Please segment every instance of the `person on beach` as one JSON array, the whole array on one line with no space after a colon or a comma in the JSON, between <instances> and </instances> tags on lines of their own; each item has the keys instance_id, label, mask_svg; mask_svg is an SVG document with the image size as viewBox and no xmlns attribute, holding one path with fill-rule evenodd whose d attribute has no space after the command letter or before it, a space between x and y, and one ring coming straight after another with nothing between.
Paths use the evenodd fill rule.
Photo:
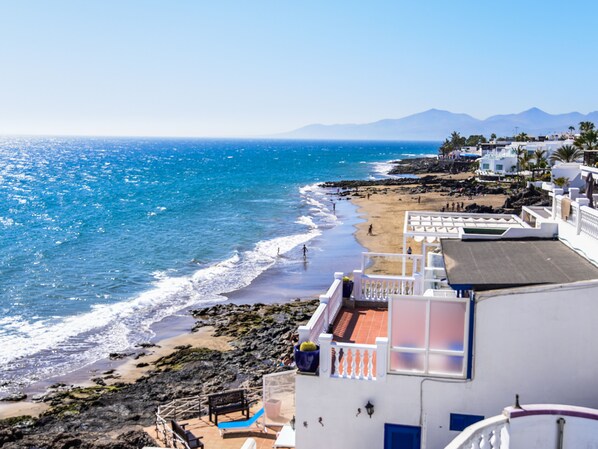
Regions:
<instances>
[{"instance_id":1,"label":"person on beach","mask_svg":"<svg viewBox=\"0 0 598 449\"><path fill-rule=\"evenodd\" d=\"M407 250L407 254L410 255L412 254L412 248L409 246Z\"/></svg>"},{"instance_id":2,"label":"person on beach","mask_svg":"<svg viewBox=\"0 0 598 449\"><path fill-rule=\"evenodd\" d=\"M307 252L308 250L305 244L303 246L303 256L305 260L307 256Z\"/></svg>"},{"instance_id":3,"label":"person on beach","mask_svg":"<svg viewBox=\"0 0 598 449\"><path fill-rule=\"evenodd\" d=\"M333 200L332 205L333 212L335 212L335 209L336 205L334 201Z\"/></svg>"},{"instance_id":4,"label":"person on beach","mask_svg":"<svg viewBox=\"0 0 598 449\"><path fill-rule=\"evenodd\" d=\"M421 196L418 196L417 201L419 205L421 202Z\"/></svg>"},{"instance_id":5,"label":"person on beach","mask_svg":"<svg viewBox=\"0 0 598 449\"><path fill-rule=\"evenodd\" d=\"M368 235L373 235L373 224L370 224L368 230Z\"/></svg>"}]
</instances>

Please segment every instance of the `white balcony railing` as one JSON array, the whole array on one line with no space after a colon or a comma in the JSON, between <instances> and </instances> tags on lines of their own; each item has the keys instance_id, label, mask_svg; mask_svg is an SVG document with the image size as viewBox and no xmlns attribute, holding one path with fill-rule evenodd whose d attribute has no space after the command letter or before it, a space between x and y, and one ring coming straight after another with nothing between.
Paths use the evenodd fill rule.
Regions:
<instances>
[{"instance_id":1,"label":"white balcony railing","mask_svg":"<svg viewBox=\"0 0 598 449\"><path fill-rule=\"evenodd\" d=\"M422 279L421 275L417 274L413 276L397 276L371 275L363 274L361 270L354 270L354 283L353 298L359 301L382 302L388 302L391 295L408 295L419 294L422 290Z\"/></svg>"},{"instance_id":2,"label":"white balcony railing","mask_svg":"<svg viewBox=\"0 0 598 449\"><path fill-rule=\"evenodd\" d=\"M299 327L299 342L310 341L318 343L320 334L328 332L329 328L333 323L338 313L342 306L343 272L336 272L334 275L334 280L327 292L319 297L320 303L318 307L307 324Z\"/></svg>"},{"instance_id":3,"label":"white balcony railing","mask_svg":"<svg viewBox=\"0 0 598 449\"><path fill-rule=\"evenodd\" d=\"M377 337L376 345L333 342L331 334L324 334L320 336L320 376L344 379L374 380L383 378L386 374L387 368L388 338L384 337Z\"/></svg>"},{"instance_id":4,"label":"white balcony railing","mask_svg":"<svg viewBox=\"0 0 598 449\"><path fill-rule=\"evenodd\" d=\"M503 410L503 414L480 421L468 427L459 434L445 449L506 449L524 447L530 449L559 448L581 448L598 447L598 410L581 407L550 404L538 404L536 405L524 405L520 408L509 407Z\"/></svg>"},{"instance_id":5,"label":"white balcony railing","mask_svg":"<svg viewBox=\"0 0 598 449\"><path fill-rule=\"evenodd\" d=\"M587 207L580 207L581 216L580 231L581 232L588 235L598 240L598 212L594 209Z\"/></svg>"}]
</instances>

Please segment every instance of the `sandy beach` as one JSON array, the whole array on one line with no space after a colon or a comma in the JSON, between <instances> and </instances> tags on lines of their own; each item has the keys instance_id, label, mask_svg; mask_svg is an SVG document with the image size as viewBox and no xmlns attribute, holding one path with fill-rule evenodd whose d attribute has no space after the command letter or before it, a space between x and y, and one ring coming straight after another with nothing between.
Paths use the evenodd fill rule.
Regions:
<instances>
[{"instance_id":1,"label":"sandy beach","mask_svg":"<svg viewBox=\"0 0 598 449\"><path fill-rule=\"evenodd\" d=\"M403 253L403 235L405 212L411 210L440 211L448 202L449 206L454 202L462 202L466 206L474 203L496 207L502 206L508 195L501 194L478 196L471 198L466 196L454 197L445 192L427 192L419 194L409 193L417 185L362 187L360 197L352 196L351 201L358 206L358 212L365 221L358 224L355 235L360 244L372 252ZM462 173L457 175L433 174L440 178L457 180L471 177L471 173ZM421 250L421 244L413 241L408 241L407 246L411 246L414 254L419 254ZM372 235L368 234L369 225L372 225Z\"/></svg>"}]
</instances>

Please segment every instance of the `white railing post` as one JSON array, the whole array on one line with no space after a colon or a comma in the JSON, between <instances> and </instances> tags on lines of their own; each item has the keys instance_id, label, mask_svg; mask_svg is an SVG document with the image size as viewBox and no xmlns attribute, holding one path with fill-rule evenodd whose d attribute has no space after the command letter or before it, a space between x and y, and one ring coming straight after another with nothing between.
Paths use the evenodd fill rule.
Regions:
<instances>
[{"instance_id":1,"label":"white railing post","mask_svg":"<svg viewBox=\"0 0 598 449\"><path fill-rule=\"evenodd\" d=\"M298 343L300 344L306 341L309 341L310 337L310 328L305 325L301 325L303 326L299 326L298 330L299 336L299 341Z\"/></svg>"},{"instance_id":2,"label":"white railing post","mask_svg":"<svg viewBox=\"0 0 598 449\"><path fill-rule=\"evenodd\" d=\"M589 199L587 198L577 198L576 200L577 206L577 210L576 233L578 236L581 232L583 214L582 211L582 206L588 206L589 204Z\"/></svg>"},{"instance_id":3,"label":"white railing post","mask_svg":"<svg viewBox=\"0 0 598 449\"><path fill-rule=\"evenodd\" d=\"M362 299L361 297L362 279L362 274L363 274L362 270L354 270L353 273L353 281L354 283L352 295L354 301L358 301Z\"/></svg>"},{"instance_id":4,"label":"white railing post","mask_svg":"<svg viewBox=\"0 0 598 449\"><path fill-rule=\"evenodd\" d=\"M327 306L324 311L324 315L325 327L324 331L327 331L328 328L330 323L329 311L329 307ZM320 304L324 304L328 305L330 298L329 296L325 295L320 295L319 298Z\"/></svg>"},{"instance_id":5,"label":"white railing post","mask_svg":"<svg viewBox=\"0 0 598 449\"><path fill-rule=\"evenodd\" d=\"M578 198L579 194L579 188L569 188L569 196L571 200L575 200Z\"/></svg>"},{"instance_id":6,"label":"white railing post","mask_svg":"<svg viewBox=\"0 0 598 449\"><path fill-rule=\"evenodd\" d=\"M413 295L422 295L423 293L423 283L424 279L422 275L418 273L416 273L415 275L414 273L413 291Z\"/></svg>"},{"instance_id":7,"label":"white railing post","mask_svg":"<svg viewBox=\"0 0 598 449\"><path fill-rule=\"evenodd\" d=\"M333 336L334 335L326 333L321 334L319 339L320 351L320 376L330 377L331 348L331 345Z\"/></svg>"},{"instance_id":8,"label":"white railing post","mask_svg":"<svg viewBox=\"0 0 598 449\"><path fill-rule=\"evenodd\" d=\"M552 219L554 220L556 219L557 205L557 196L563 194L563 189L558 189L554 188L552 192Z\"/></svg>"},{"instance_id":9,"label":"white railing post","mask_svg":"<svg viewBox=\"0 0 598 449\"><path fill-rule=\"evenodd\" d=\"M388 368L388 337L376 337L376 379L379 380L385 378Z\"/></svg>"}]
</instances>

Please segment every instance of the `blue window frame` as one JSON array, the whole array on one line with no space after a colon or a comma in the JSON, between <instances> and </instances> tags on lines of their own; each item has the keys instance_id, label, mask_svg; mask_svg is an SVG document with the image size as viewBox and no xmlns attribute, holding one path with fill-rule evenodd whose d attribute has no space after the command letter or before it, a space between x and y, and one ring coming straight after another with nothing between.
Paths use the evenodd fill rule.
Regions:
<instances>
[{"instance_id":1,"label":"blue window frame","mask_svg":"<svg viewBox=\"0 0 598 449\"><path fill-rule=\"evenodd\" d=\"M452 413L450 415L450 431L461 431L471 425L484 419L486 417L479 415L472 415Z\"/></svg>"}]
</instances>

